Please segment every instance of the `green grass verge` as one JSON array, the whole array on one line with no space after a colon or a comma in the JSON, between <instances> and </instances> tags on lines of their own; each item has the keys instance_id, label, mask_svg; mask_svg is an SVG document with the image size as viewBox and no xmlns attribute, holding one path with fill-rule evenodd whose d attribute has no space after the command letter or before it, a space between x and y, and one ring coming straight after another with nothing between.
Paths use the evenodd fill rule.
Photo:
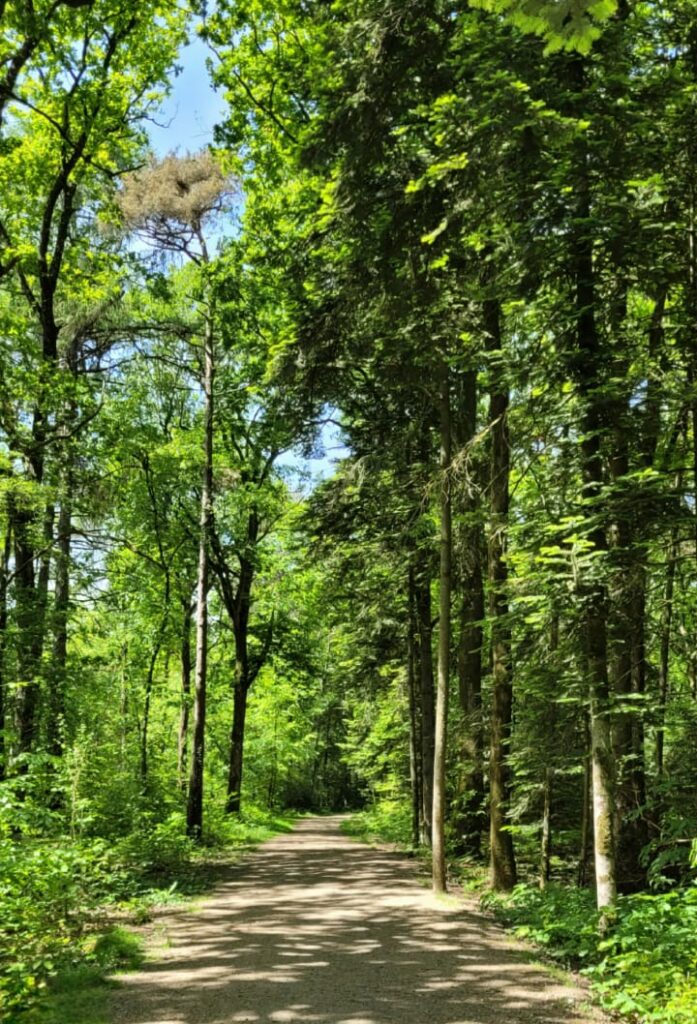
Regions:
<instances>
[{"instance_id":1,"label":"green grass verge","mask_svg":"<svg viewBox=\"0 0 697 1024\"><path fill-rule=\"evenodd\" d=\"M136 969L144 960L143 939L121 927L113 927L85 944L84 961L62 969L49 979L41 998L29 1009L10 1014L6 1019L9 1024L109 1024L109 991L115 984L107 974Z\"/></svg>"}]
</instances>

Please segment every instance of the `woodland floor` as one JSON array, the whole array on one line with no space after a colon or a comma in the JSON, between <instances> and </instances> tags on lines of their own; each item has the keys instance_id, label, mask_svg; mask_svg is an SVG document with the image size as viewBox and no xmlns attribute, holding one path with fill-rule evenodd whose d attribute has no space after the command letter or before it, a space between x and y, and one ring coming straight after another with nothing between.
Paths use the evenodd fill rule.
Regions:
<instances>
[{"instance_id":1,"label":"woodland floor","mask_svg":"<svg viewBox=\"0 0 697 1024\"><path fill-rule=\"evenodd\" d=\"M586 1024L604 1019L583 1008L585 992L552 976L544 967L530 962L530 952L511 940L473 904L450 897L439 901L418 881L413 862L388 849L362 846L341 834L339 817L302 819L292 833L276 837L236 867L207 900L192 911L177 912L164 919L164 938L143 968L122 978L112 998L113 1024L239 1024L243 1022L307 1022L311 1024Z\"/></svg>"}]
</instances>

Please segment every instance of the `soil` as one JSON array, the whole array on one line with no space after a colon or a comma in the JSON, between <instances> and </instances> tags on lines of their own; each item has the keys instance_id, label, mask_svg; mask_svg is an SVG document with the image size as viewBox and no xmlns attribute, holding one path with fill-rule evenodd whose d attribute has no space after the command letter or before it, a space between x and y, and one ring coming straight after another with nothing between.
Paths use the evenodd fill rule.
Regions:
<instances>
[{"instance_id":1,"label":"soil","mask_svg":"<svg viewBox=\"0 0 697 1024\"><path fill-rule=\"evenodd\" d=\"M587 994L573 982L566 983L530 959L530 951L514 941L472 903L456 898L437 899L418 881L413 861L388 849L361 845L341 834L339 817L302 819L291 833L274 838L235 867L204 903L166 918L166 942L138 972L123 977L113 996L113 1024L222 1024L302 1022L309 1024L590 1024L604 1019L583 1006Z\"/></svg>"}]
</instances>

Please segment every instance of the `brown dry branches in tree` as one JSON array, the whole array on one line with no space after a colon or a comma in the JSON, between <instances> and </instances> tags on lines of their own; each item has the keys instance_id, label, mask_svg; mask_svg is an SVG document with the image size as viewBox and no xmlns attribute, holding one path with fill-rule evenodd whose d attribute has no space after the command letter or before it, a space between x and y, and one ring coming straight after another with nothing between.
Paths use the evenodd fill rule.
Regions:
<instances>
[{"instance_id":1,"label":"brown dry branches in tree","mask_svg":"<svg viewBox=\"0 0 697 1024\"><path fill-rule=\"evenodd\" d=\"M196 262L206 262L207 258L204 234L205 225L215 215L220 213L235 190L233 181L222 170L211 153L205 149L197 154L181 156L171 154L160 160L153 159L147 166L124 176L119 203L126 227L163 249L184 253Z\"/></svg>"}]
</instances>

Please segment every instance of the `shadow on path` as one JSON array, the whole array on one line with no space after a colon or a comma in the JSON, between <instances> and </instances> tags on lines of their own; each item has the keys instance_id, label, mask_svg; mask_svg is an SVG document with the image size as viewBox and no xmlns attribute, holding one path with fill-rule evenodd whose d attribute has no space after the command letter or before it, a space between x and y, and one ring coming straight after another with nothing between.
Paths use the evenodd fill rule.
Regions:
<instances>
[{"instance_id":1,"label":"shadow on path","mask_svg":"<svg viewBox=\"0 0 697 1024\"><path fill-rule=\"evenodd\" d=\"M468 907L437 901L414 879L413 865L399 854L356 844L340 834L338 817L302 820L292 833L273 839L243 863L200 909L168 918L169 947L137 974L126 976L114 997L113 1013L116 1024L224 1024L286 1022L321 1024L576 1024L590 1020L577 1008L584 993L560 984L539 967L526 962L526 953L512 945L488 919Z\"/></svg>"}]
</instances>

